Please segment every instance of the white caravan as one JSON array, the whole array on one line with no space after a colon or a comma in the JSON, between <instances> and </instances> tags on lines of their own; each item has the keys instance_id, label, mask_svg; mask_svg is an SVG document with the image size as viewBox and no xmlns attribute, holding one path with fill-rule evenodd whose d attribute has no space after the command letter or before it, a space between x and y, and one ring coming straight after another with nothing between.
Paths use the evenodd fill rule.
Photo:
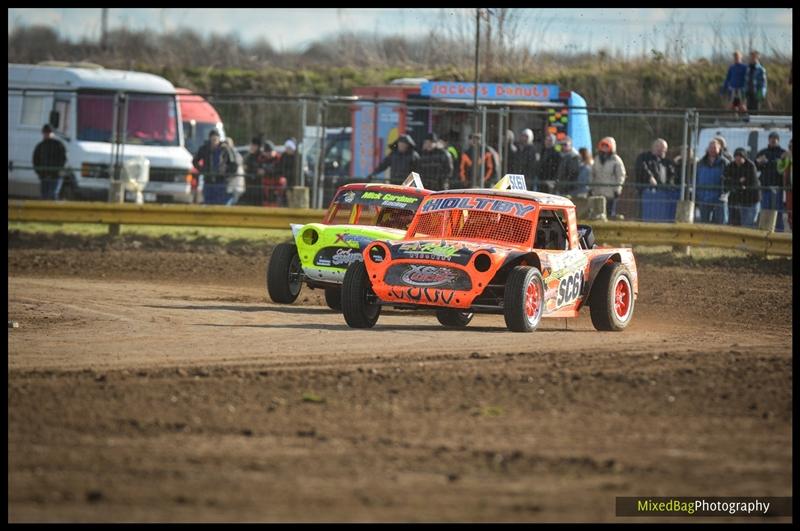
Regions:
<instances>
[{"instance_id":1,"label":"white caravan","mask_svg":"<svg viewBox=\"0 0 800 531\"><path fill-rule=\"evenodd\" d=\"M126 161L143 157L149 160L149 181L144 191L144 201L175 202L192 202L191 181L192 156L183 146L183 133L175 88L170 82L158 76L130 71L108 70L92 65L53 66L8 64L8 196L39 197L39 180L32 166L32 155L35 147L42 139L41 128L46 122L52 125L56 136L66 147L68 169L62 191L62 197L107 200L110 186L109 179L114 176L115 167L122 168Z\"/></svg>"}]
</instances>

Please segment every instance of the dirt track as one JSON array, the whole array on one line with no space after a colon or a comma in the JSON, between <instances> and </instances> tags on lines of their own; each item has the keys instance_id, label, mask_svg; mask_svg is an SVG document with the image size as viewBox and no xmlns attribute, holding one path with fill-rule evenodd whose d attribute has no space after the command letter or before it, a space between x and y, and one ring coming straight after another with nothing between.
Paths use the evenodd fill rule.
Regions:
<instances>
[{"instance_id":1,"label":"dirt track","mask_svg":"<svg viewBox=\"0 0 800 531\"><path fill-rule=\"evenodd\" d=\"M597 333L588 319L547 321L533 334L509 334L500 316L478 316L466 331L444 331L432 315L385 312L374 331L352 331L309 290L298 305L286 307L265 302L262 271L269 249L178 251L159 249L85 245L83 250L42 242L26 243L12 239L9 250L9 316L22 326L8 331L9 521L341 520L354 521L633 521L614 517L614 496L743 495L791 495L792 264L772 262L761 267L684 267L640 261L640 296L631 328L622 333Z\"/></svg>"}]
</instances>

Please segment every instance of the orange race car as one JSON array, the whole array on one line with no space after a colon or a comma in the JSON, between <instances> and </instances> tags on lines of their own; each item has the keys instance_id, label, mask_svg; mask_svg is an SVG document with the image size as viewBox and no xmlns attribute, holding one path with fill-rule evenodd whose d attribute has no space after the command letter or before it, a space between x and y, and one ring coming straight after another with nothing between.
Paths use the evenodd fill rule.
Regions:
<instances>
[{"instance_id":1,"label":"orange race car","mask_svg":"<svg viewBox=\"0 0 800 531\"><path fill-rule=\"evenodd\" d=\"M522 176L506 175L494 189L449 190L430 194L421 204L404 238L398 241L374 241L363 250L364 261L351 263L345 274L342 291L342 309L347 325L356 328L371 328L377 322L382 305L413 309L435 309L439 323L449 327L465 327L476 312L503 314L508 328L513 331L528 332L535 330L543 317L576 317L581 308L588 305L594 327L599 330L618 331L624 329L631 320L638 291L637 269L632 249L596 247L590 226L576 224L575 206L569 199L555 195L526 191Z\"/></svg>"}]
</instances>

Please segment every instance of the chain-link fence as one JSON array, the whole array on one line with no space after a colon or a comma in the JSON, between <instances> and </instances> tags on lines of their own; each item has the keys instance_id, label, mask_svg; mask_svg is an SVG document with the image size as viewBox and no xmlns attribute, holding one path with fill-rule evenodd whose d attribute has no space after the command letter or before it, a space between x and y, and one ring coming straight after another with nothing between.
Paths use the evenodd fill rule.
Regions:
<instances>
[{"instance_id":1,"label":"chain-link fence","mask_svg":"<svg viewBox=\"0 0 800 531\"><path fill-rule=\"evenodd\" d=\"M779 210L779 231L791 223L791 180L783 152L769 147L769 132L777 132L784 150L791 137L791 118L737 116L723 113L604 109L588 107L528 106L431 100L412 95L396 100L347 97L276 97L245 95L190 95L179 101L183 121L178 125L175 105L164 99L73 91L43 92L9 89L9 196L100 198L108 194L110 180L124 176L124 162L133 157L149 158L149 180L141 191L145 201L278 206L326 207L337 187L348 182L371 181L400 182L411 168L419 172L427 188L491 187L504 173L524 173L529 189L574 197L605 196L608 216L618 219L673 222L679 199L695 201L695 221L749 224L751 211L744 208ZM33 153L42 138L40 127L52 122L55 138L66 146L66 165L55 173L33 171ZM189 115L187 98L218 112L219 122ZM746 159L755 164L755 181L731 157L738 147L746 148ZM719 154L719 162L704 155L713 137L725 136L727 150ZM209 132L218 128L224 148L209 149ZM601 140L611 137L615 154L600 153ZM408 135L411 145L407 152L401 152L402 135ZM659 149L655 139L667 142ZM571 137L572 149L564 143Z\"/></svg>"}]
</instances>

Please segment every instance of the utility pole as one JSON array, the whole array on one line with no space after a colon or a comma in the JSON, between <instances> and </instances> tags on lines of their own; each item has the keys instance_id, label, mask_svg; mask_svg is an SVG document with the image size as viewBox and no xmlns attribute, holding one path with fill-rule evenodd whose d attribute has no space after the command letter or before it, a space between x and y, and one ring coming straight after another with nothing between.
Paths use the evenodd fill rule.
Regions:
<instances>
[{"instance_id":1,"label":"utility pole","mask_svg":"<svg viewBox=\"0 0 800 531\"><path fill-rule=\"evenodd\" d=\"M101 23L101 48L104 52L107 48L107 38L108 8L102 8Z\"/></svg>"},{"instance_id":2,"label":"utility pole","mask_svg":"<svg viewBox=\"0 0 800 531\"><path fill-rule=\"evenodd\" d=\"M475 70L474 93L474 126L472 134L476 134L479 130L478 103L479 69L479 54L480 32L480 22L481 8L476 8L476 29L475 52ZM475 148L472 163L472 188L477 187L478 179L478 162L477 158L478 150ZM468 149L472 149L471 141Z\"/></svg>"}]
</instances>

